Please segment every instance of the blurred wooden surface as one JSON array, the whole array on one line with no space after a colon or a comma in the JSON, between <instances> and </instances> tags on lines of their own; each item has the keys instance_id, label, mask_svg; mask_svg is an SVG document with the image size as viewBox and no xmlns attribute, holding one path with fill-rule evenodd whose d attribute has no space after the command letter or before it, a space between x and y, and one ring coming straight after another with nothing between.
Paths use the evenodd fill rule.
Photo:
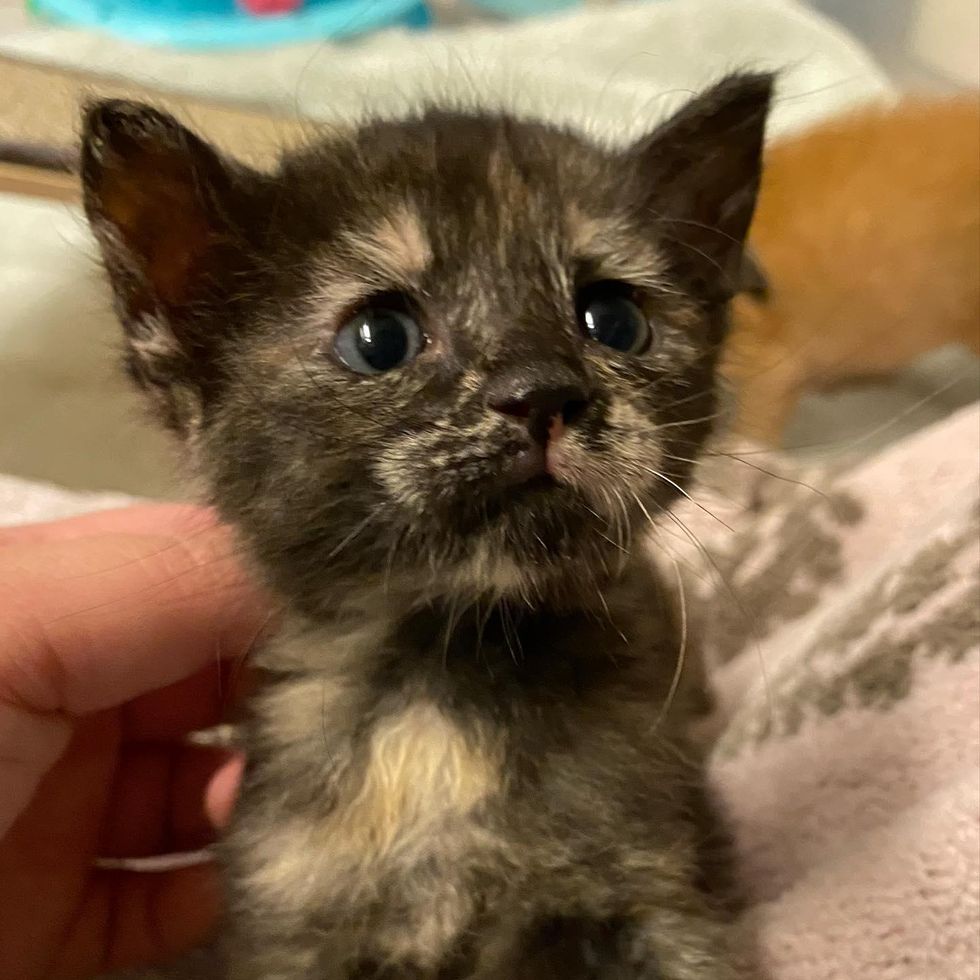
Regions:
<instances>
[{"instance_id":1,"label":"blurred wooden surface","mask_svg":"<svg viewBox=\"0 0 980 980\"><path fill-rule=\"evenodd\" d=\"M73 202L79 199L78 183L74 175L0 161L0 192L18 194L55 200Z\"/></svg>"},{"instance_id":2,"label":"blurred wooden surface","mask_svg":"<svg viewBox=\"0 0 980 980\"><path fill-rule=\"evenodd\" d=\"M0 56L0 158L4 143L31 143L70 151L77 143L81 106L94 98L129 98L147 101L171 112L213 142L240 159L257 166L270 166L282 148L308 139L313 130L310 123L240 107L232 107L215 102L178 97L122 81L31 64ZM20 193L69 201L78 197L73 176L17 164L0 162L0 192Z\"/></svg>"}]
</instances>

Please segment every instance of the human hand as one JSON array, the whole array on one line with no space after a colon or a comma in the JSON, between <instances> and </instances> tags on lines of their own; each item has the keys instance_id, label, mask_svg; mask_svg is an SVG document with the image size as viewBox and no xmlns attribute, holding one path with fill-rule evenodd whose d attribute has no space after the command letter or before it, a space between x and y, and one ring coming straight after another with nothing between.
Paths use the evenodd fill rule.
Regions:
<instances>
[{"instance_id":1,"label":"human hand","mask_svg":"<svg viewBox=\"0 0 980 980\"><path fill-rule=\"evenodd\" d=\"M133 507L48 524L0 529L0 979L5 980L65 980L166 959L204 939L219 913L220 898L214 867L207 862L158 872L96 866L96 858L131 858L192 851L207 844L230 812L242 766L240 757L222 748L188 744L186 733L220 722L231 698L236 669L268 621L268 605L245 580L235 560L231 538L206 510L161 505Z\"/></svg>"}]
</instances>

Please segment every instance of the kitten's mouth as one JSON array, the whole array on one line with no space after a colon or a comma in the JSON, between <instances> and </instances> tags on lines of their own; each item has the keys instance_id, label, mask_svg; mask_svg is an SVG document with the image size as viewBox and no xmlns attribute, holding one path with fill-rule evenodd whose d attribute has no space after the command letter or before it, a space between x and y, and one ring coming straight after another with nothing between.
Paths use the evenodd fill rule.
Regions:
<instances>
[{"instance_id":1,"label":"kitten's mouth","mask_svg":"<svg viewBox=\"0 0 980 980\"><path fill-rule=\"evenodd\" d=\"M523 486L533 483L537 483L544 479L554 484L554 478L548 473L547 458L545 446L534 443L516 454L505 469L504 476L505 484L510 487Z\"/></svg>"},{"instance_id":2,"label":"kitten's mouth","mask_svg":"<svg viewBox=\"0 0 980 980\"><path fill-rule=\"evenodd\" d=\"M559 486L558 482L552 475L543 472L520 484L516 489L521 493L528 493L546 491L552 490Z\"/></svg>"},{"instance_id":3,"label":"kitten's mouth","mask_svg":"<svg viewBox=\"0 0 980 980\"><path fill-rule=\"evenodd\" d=\"M505 486L526 489L548 489L556 487L563 482L560 478L561 467L561 452L559 444L564 433L564 426L559 416L552 419L543 440L532 442L517 452L509 462L504 473Z\"/></svg>"},{"instance_id":4,"label":"kitten's mouth","mask_svg":"<svg viewBox=\"0 0 980 980\"><path fill-rule=\"evenodd\" d=\"M531 492L553 490L564 484L556 470L554 458L548 445L533 444L517 453L509 462L504 471L502 482L504 489L524 495Z\"/></svg>"}]
</instances>

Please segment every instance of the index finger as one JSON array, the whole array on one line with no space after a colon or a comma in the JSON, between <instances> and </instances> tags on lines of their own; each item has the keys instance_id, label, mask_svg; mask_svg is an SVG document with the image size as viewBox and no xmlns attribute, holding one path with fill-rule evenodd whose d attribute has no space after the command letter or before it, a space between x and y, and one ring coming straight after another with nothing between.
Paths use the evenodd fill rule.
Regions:
<instances>
[{"instance_id":1,"label":"index finger","mask_svg":"<svg viewBox=\"0 0 980 980\"><path fill-rule=\"evenodd\" d=\"M232 533L198 510L189 528L187 508L148 508L103 513L80 521L92 536L74 536L79 524L65 529L18 542L17 535L0 552L0 697L35 711L81 714L116 706L189 677L219 659L245 655L269 619L269 603L243 572Z\"/></svg>"},{"instance_id":2,"label":"index finger","mask_svg":"<svg viewBox=\"0 0 980 980\"><path fill-rule=\"evenodd\" d=\"M143 534L161 532L182 539L218 524L213 509L186 503L139 503L131 506L95 510L64 518L32 523L0 526L0 548L7 546L50 543L54 541L63 541L109 533L115 534L124 533Z\"/></svg>"}]
</instances>

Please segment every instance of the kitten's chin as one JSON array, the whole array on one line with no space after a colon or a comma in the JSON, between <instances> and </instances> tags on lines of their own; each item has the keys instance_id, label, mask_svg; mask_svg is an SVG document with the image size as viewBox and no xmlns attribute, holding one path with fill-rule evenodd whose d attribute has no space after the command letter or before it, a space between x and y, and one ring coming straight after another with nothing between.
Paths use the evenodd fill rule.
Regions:
<instances>
[{"instance_id":1,"label":"kitten's chin","mask_svg":"<svg viewBox=\"0 0 980 980\"><path fill-rule=\"evenodd\" d=\"M510 596L525 593L531 585L533 576L528 566L510 555L502 553L493 554L490 548L481 544L470 557L458 563L452 570L450 577L450 590L466 595Z\"/></svg>"},{"instance_id":2,"label":"kitten's chin","mask_svg":"<svg viewBox=\"0 0 980 980\"><path fill-rule=\"evenodd\" d=\"M595 581L609 577L622 563L629 550L615 543L594 513L571 508L563 521L555 499L563 491L549 476L520 486L517 498L491 528L476 536L466 556L453 565L449 574L452 591L467 595L530 598L585 589L591 592Z\"/></svg>"},{"instance_id":3,"label":"kitten's chin","mask_svg":"<svg viewBox=\"0 0 980 980\"><path fill-rule=\"evenodd\" d=\"M486 598L493 600L510 599L532 603L543 601L559 604L589 602L596 596L596 585L616 578L624 563L624 552L607 555L605 560L595 553L558 558L545 562L533 562L513 554L493 554L484 550L459 563L452 569L445 592L471 601Z\"/></svg>"}]
</instances>

